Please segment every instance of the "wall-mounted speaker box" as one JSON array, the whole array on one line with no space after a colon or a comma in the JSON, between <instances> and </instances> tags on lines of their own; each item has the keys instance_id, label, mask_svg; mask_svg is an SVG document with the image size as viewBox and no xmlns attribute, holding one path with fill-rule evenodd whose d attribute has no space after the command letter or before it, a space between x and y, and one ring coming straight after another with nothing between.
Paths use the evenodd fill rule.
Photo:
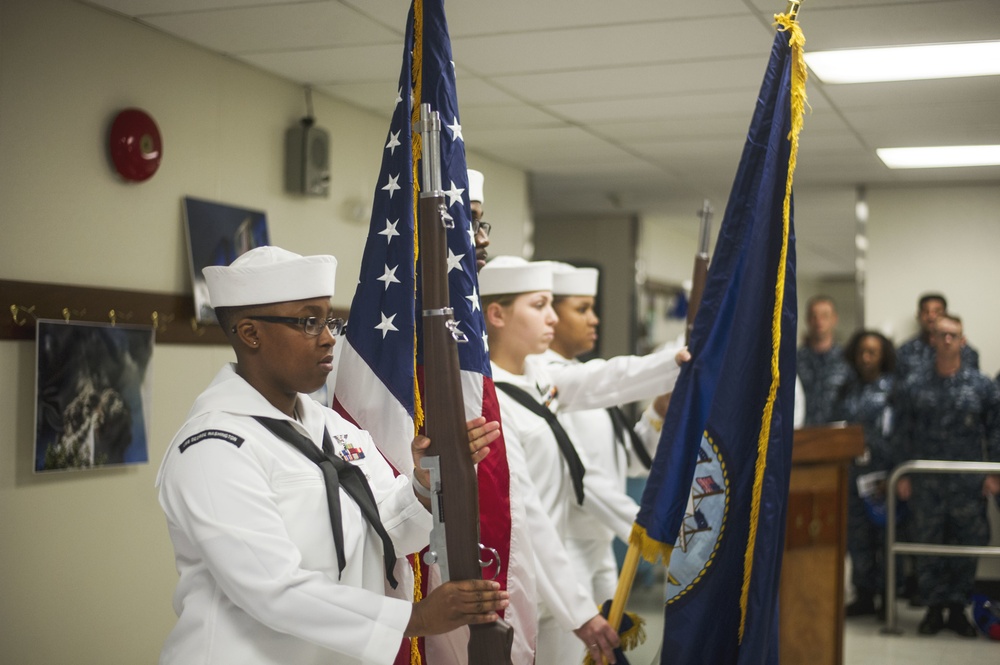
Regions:
<instances>
[{"instance_id":1,"label":"wall-mounted speaker box","mask_svg":"<svg viewBox=\"0 0 1000 665\"><path fill-rule=\"evenodd\" d=\"M328 196L330 180L330 163L329 159L330 145L329 135L325 130L312 125L312 118L305 118L300 125L288 129L286 133L286 150L285 185L288 192L313 196Z\"/></svg>"}]
</instances>

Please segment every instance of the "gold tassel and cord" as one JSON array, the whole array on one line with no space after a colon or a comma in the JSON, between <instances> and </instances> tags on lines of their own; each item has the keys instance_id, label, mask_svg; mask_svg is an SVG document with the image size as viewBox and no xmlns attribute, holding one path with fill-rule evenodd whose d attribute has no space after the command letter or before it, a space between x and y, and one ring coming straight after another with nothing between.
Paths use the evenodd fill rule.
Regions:
<instances>
[{"instance_id":1,"label":"gold tassel and cord","mask_svg":"<svg viewBox=\"0 0 1000 665\"><path fill-rule=\"evenodd\" d=\"M414 36L411 66L411 77L413 82L411 120L411 126L419 120L422 85L423 10L422 0L413 0L413 24ZM418 176L422 154L422 134L411 133L411 143L413 196L412 197L414 228L413 246L414 250L414 275L419 254L419 231L418 227L419 185ZM417 360L414 353L414 435L418 434L424 422L424 414L416 368ZM422 571L419 552L413 555L412 566L414 577L413 600L418 603L422 598ZM412 637L410 641L410 665L421 665L420 637ZM414 348L416 348L416 328L414 328ZM416 280L414 280L414 290L416 290Z\"/></svg>"},{"instance_id":2,"label":"gold tassel and cord","mask_svg":"<svg viewBox=\"0 0 1000 665\"><path fill-rule=\"evenodd\" d=\"M771 365L772 379L763 413L758 441L758 448L752 497L750 527L744 559L744 574L740 600L741 616L739 630L739 643L744 635L757 531L774 403L780 382L779 357L781 342L781 318L784 301L786 269L790 224L790 211L793 179L806 100L805 82L807 74L803 56L804 36L794 16L789 13L774 16L779 31L790 32L789 45L791 52L791 83L790 88L791 126L788 138L791 144L782 215L782 240L775 291L775 302L772 317L772 350Z\"/></svg>"}]
</instances>

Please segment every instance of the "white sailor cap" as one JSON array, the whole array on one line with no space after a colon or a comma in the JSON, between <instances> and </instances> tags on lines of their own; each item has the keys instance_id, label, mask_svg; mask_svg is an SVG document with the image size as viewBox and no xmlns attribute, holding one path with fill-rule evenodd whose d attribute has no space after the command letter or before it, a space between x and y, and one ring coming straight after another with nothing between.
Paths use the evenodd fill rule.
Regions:
<instances>
[{"instance_id":1,"label":"white sailor cap","mask_svg":"<svg viewBox=\"0 0 1000 665\"><path fill-rule=\"evenodd\" d=\"M597 291L599 271L595 268L579 268L563 262L551 261L553 268L553 294L557 296L587 296L596 297Z\"/></svg>"},{"instance_id":2,"label":"white sailor cap","mask_svg":"<svg viewBox=\"0 0 1000 665\"><path fill-rule=\"evenodd\" d=\"M475 201L483 203L484 183L484 174L479 171L471 169L468 169L468 174L469 186L468 190L470 202Z\"/></svg>"},{"instance_id":3,"label":"white sailor cap","mask_svg":"<svg viewBox=\"0 0 1000 665\"><path fill-rule=\"evenodd\" d=\"M553 275L550 262L530 262L517 256L497 256L488 262L480 271L478 277L481 296L506 294L525 293L539 291L552 291Z\"/></svg>"},{"instance_id":4,"label":"white sailor cap","mask_svg":"<svg viewBox=\"0 0 1000 665\"><path fill-rule=\"evenodd\" d=\"M207 266L202 271L207 283L211 305L215 307L230 307L292 301L322 297L330 297L334 294L337 259L329 255L304 256L273 246L261 246L244 253L228 266Z\"/></svg>"}]
</instances>

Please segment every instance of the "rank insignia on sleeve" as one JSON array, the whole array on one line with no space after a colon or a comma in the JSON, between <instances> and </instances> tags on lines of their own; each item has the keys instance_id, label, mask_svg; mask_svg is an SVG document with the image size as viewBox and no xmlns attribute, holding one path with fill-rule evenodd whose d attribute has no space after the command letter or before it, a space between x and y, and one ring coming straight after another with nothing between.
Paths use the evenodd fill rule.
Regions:
<instances>
[{"instance_id":1,"label":"rank insignia on sleeve","mask_svg":"<svg viewBox=\"0 0 1000 665\"><path fill-rule=\"evenodd\" d=\"M331 436L335 444L335 450L338 456L347 461L354 461L364 459L365 455L363 449L353 444L349 441L349 435L345 434L337 434Z\"/></svg>"},{"instance_id":2,"label":"rank insignia on sleeve","mask_svg":"<svg viewBox=\"0 0 1000 665\"><path fill-rule=\"evenodd\" d=\"M228 442L234 445L238 448L241 446L245 439L232 433L221 430L211 429L200 432L189 437L180 444L179 449L180 453L184 453L187 449L195 444L208 439L217 439Z\"/></svg>"}]
</instances>

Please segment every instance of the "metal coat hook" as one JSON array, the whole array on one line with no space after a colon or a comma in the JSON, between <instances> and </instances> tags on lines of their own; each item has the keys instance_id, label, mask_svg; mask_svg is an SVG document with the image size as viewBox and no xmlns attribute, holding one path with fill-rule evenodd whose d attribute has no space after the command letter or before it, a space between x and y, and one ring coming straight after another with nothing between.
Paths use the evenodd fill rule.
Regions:
<instances>
[{"instance_id":1,"label":"metal coat hook","mask_svg":"<svg viewBox=\"0 0 1000 665\"><path fill-rule=\"evenodd\" d=\"M119 319L126 321L130 320L132 317L132 312L125 312L114 309L111 309L108 314L109 320L112 326L116 325Z\"/></svg>"},{"instance_id":2,"label":"metal coat hook","mask_svg":"<svg viewBox=\"0 0 1000 665\"><path fill-rule=\"evenodd\" d=\"M23 316L19 321L18 318L19 313L27 314L33 321L38 319L34 312L36 306L25 307L17 304L13 304L9 307L14 324L20 326L24 326L29 324L28 318Z\"/></svg>"},{"instance_id":3,"label":"metal coat hook","mask_svg":"<svg viewBox=\"0 0 1000 665\"><path fill-rule=\"evenodd\" d=\"M173 314L160 315L159 312L154 310L151 315L151 319L154 331L161 332L166 331L168 322L169 323L175 319Z\"/></svg>"},{"instance_id":4,"label":"metal coat hook","mask_svg":"<svg viewBox=\"0 0 1000 665\"><path fill-rule=\"evenodd\" d=\"M69 323L72 316L81 317L86 314L86 309L76 310L72 310L68 307L64 307L61 311L63 317L65 322Z\"/></svg>"},{"instance_id":5,"label":"metal coat hook","mask_svg":"<svg viewBox=\"0 0 1000 665\"><path fill-rule=\"evenodd\" d=\"M196 317L192 316L190 320L190 324L193 332L198 336L203 336L205 333L205 328L198 322Z\"/></svg>"}]
</instances>

